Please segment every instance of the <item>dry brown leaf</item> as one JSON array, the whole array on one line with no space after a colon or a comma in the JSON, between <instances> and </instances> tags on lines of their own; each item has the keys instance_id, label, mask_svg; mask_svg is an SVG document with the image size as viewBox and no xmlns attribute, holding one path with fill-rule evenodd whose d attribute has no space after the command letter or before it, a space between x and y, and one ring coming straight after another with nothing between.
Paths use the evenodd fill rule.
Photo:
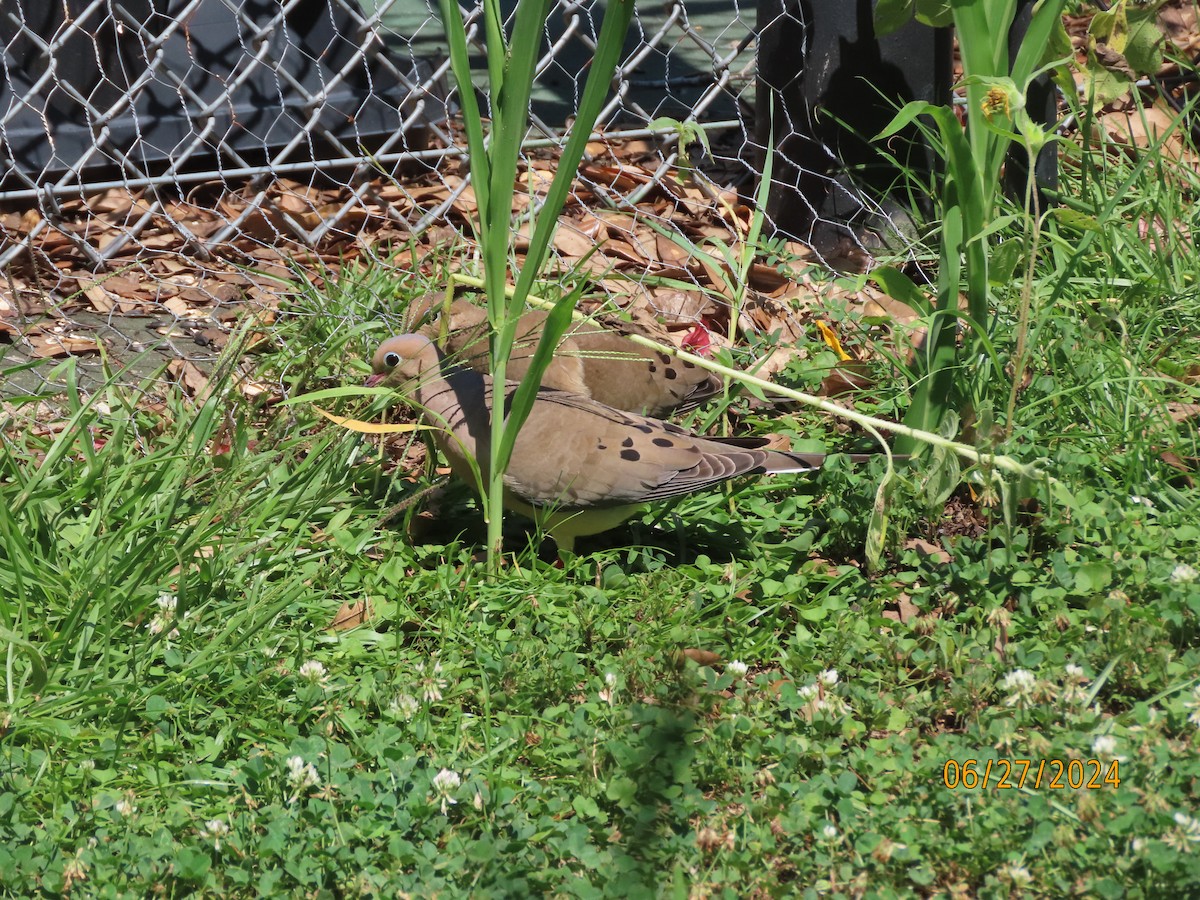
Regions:
<instances>
[{"instance_id":1,"label":"dry brown leaf","mask_svg":"<svg viewBox=\"0 0 1200 900\"><path fill-rule=\"evenodd\" d=\"M315 212L311 200L301 197L294 193L283 193L275 199L276 205L283 211L293 214L303 214Z\"/></svg>"},{"instance_id":2,"label":"dry brown leaf","mask_svg":"<svg viewBox=\"0 0 1200 900\"><path fill-rule=\"evenodd\" d=\"M594 162L584 162L579 168L580 174L592 181L622 193L629 193L634 189L649 182L650 176L645 171L624 165L605 165Z\"/></svg>"},{"instance_id":3,"label":"dry brown leaf","mask_svg":"<svg viewBox=\"0 0 1200 900\"><path fill-rule=\"evenodd\" d=\"M726 269L705 253L692 257L690 270L697 278L706 279L708 284L727 296L732 298L733 288L727 282Z\"/></svg>"},{"instance_id":4,"label":"dry brown leaf","mask_svg":"<svg viewBox=\"0 0 1200 900\"><path fill-rule=\"evenodd\" d=\"M1198 471L1197 461L1194 457L1187 460L1172 451L1163 451L1159 453L1160 459L1169 466L1181 472L1189 474ZM1189 484L1192 482L1189 478Z\"/></svg>"},{"instance_id":5,"label":"dry brown leaf","mask_svg":"<svg viewBox=\"0 0 1200 900\"><path fill-rule=\"evenodd\" d=\"M700 666L706 666L711 667L722 663L722 659L718 654L706 650L691 648L680 650L682 656L690 660Z\"/></svg>"},{"instance_id":6,"label":"dry brown leaf","mask_svg":"<svg viewBox=\"0 0 1200 900\"><path fill-rule=\"evenodd\" d=\"M87 205L89 209L95 213L124 213L130 211L134 204L134 195L122 188L111 188L98 195L88 198Z\"/></svg>"},{"instance_id":7,"label":"dry brown leaf","mask_svg":"<svg viewBox=\"0 0 1200 900\"><path fill-rule=\"evenodd\" d=\"M748 286L757 291L768 293L779 289L789 283L789 279L785 278L775 267L755 262L751 266L747 279Z\"/></svg>"},{"instance_id":8,"label":"dry brown leaf","mask_svg":"<svg viewBox=\"0 0 1200 900\"><path fill-rule=\"evenodd\" d=\"M1190 2L1170 2L1163 5L1158 11L1158 23L1166 35L1182 50L1186 50L1196 42L1198 29L1197 24L1197 11L1194 4Z\"/></svg>"},{"instance_id":9,"label":"dry brown leaf","mask_svg":"<svg viewBox=\"0 0 1200 900\"><path fill-rule=\"evenodd\" d=\"M889 319L898 324L905 325L915 321L920 318L919 313L910 306L876 289L871 289L868 285L860 294L861 311L863 315Z\"/></svg>"},{"instance_id":10,"label":"dry brown leaf","mask_svg":"<svg viewBox=\"0 0 1200 900\"><path fill-rule=\"evenodd\" d=\"M34 358L60 358L98 353L100 348L94 339L80 336L42 334L29 338L34 348L30 355Z\"/></svg>"},{"instance_id":11,"label":"dry brown leaf","mask_svg":"<svg viewBox=\"0 0 1200 900\"><path fill-rule=\"evenodd\" d=\"M673 267L686 268L690 257L690 252L679 243L672 240L664 234L655 233L655 247L657 258L660 262Z\"/></svg>"},{"instance_id":12,"label":"dry brown leaf","mask_svg":"<svg viewBox=\"0 0 1200 900\"><path fill-rule=\"evenodd\" d=\"M1192 162L1196 162L1191 153L1185 149L1183 134L1177 126L1177 114L1164 108L1160 102L1151 106L1139 108L1132 104L1128 107L1106 111L1097 118L1111 140L1119 144L1143 149L1159 142L1164 155L1181 161L1187 158Z\"/></svg>"},{"instance_id":13,"label":"dry brown leaf","mask_svg":"<svg viewBox=\"0 0 1200 900\"><path fill-rule=\"evenodd\" d=\"M1166 404L1167 411L1172 420L1177 423L1182 423L1194 418L1200 417L1200 404L1194 403L1186 403L1173 401Z\"/></svg>"},{"instance_id":14,"label":"dry brown leaf","mask_svg":"<svg viewBox=\"0 0 1200 900\"><path fill-rule=\"evenodd\" d=\"M649 291L648 305L655 315L660 316L668 327L687 324L694 324L700 321L702 315L712 308L713 300L707 295L698 291L685 292L673 289L657 288Z\"/></svg>"},{"instance_id":15,"label":"dry brown leaf","mask_svg":"<svg viewBox=\"0 0 1200 900\"><path fill-rule=\"evenodd\" d=\"M750 366L745 370L757 377L768 380L772 380L774 376L784 369L795 359L800 355L793 345L780 343L771 352ZM783 402L784 398L780 397L775 397L776 402Z\"/></svg>"},{"instance_id":16,"label":"dry brown leaf","mask_svg":"<svg viewBox=\"0 0 1200 900\"><path fill-rule=\"evenodd\" d=\"M157 233L148 230L143 232L138 238L138 243L141 248L148 250L165 250L175 248L180 245L181 239L179 235L173 231L164 231Z\"/></svg>"},{"instance_id":17,"label":"dry brown leaf","mask_svg":"<svg viewBox=\"0 0 1200 900\"><path fill-rule=\"evenodd\" d=\"M804 327L800 317L795 313L800 304L797 299L755 296L742 306L742 318L739 322L739 326L746 330L767 334L778 333L780 341L795 342L803 333ZM811 293L804 298L811 304L812 297Z\"/></svg>"},{"instance_id":18,"label":"dry brown leaf","mask_svg":"<svg viewBox=\"0 0 1200 900\"><path fill-rule=\"evenodd\" d=\"M560 217L558 226L554 233L553 244L560 254L571 260L577 260L596 249L598 242L594 237L581 233L577 228L575 222L564 217Z\"/></svg>"},{"instance_id":19,"label":"dry brown leaf","mask_svg":"<svg viewBox=\"0 0 1200 900\"><path fill-rule=\"evenodd\" d=\"M117 307L116 303L104 288L100 285L92 283L83 288L83 294L89 301L96 312L103 314L107 314L113 311Z\"/></svg>"},{"instance_id":20,"label":"dry brown leaf","mask_svg":"<svg viewBox=\"0 0 1200 900\"><path fill-rule=\"evenodd\" d=\"M791 441L787 436L776 433L767 433L761 436L768 440L764 447L766 449L788 452L791 450Z\"/></svg>"},{"instance_id":21,"label":"dry brown leaf","mask_svg":"<svg viewBox=\"0 0 1200 900\"><path fill-rule=\"evenodd\" d=\"M861 363L851 361L838 363L822 381L821 387L818 393L822 396L835 397L863 390L875 384L869 375L869 371L866 366Z\"/></svg>"},{"instance_id":22,"label":"dry brown leaf","mask_svg":"<svg viewBox=\"0 0 1200 900\"><path fill-rule=\"evenodd\" d=\"M911 600L908 594L901 592L895 600L896 609L885 609L882 614L884 618L907 624L920 615L920 610Z\"/></svg>"},{"instance_id":23,"label":"dry brown leaf","mask_svg":"<svg viewBox=\"0 0 1200 900\"><path fill-rule=\"evenodd\" d=\"M364 599L353 603L346 601L334 616L326 630L334 631L345 631L366 624L375 614L369 599Z\"/></svg>"},{"instance_id":24,"label":"dry brown leaf","mask_svg":"<svg viewBox=\"0 0 1200 900\"><path fill-rule=\"evenodd\" d=\"M197 366L188 360L174 360L167 365L168 374L190 395L198 400L203 400L207 395L209 388L209 379Z\"/></svg>"},{"instance_id":25,"label":"dry brown leaf","mask_svg":"<svg viewBox=\"0 0 1200 900\"><path fill-rule=\"evenodd\" d=\"M149 298L150 293L144 281L124 275L115 275L104 278L98 282L106 291L115 296L130 299L144 300Z\"/></svg>"},{"instance_id":26,"label":"dry brown leaf","mask_svg":"<svg viewBox=\"0 0 1200 900\"><path fill-rule=\"evenodd\" d=\"M915 550L927 559L932 559L942 564L950 564L952 557L942 546L920 538L911 538L904 545L904 549L910 549Z\"/></svg>"}]
</instances>

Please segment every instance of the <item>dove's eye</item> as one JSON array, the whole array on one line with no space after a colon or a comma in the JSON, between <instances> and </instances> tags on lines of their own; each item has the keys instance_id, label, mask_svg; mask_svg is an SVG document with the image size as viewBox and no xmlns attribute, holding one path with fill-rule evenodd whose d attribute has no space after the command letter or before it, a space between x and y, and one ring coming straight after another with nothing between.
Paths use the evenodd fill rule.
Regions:
<instances>
[{"instance_id":1,"label":"dove's eye","mask_svg":"<svg viewBox=\"0 0 1200 900\"><path fill-rule=\"evenodd\" d=\"M394 368L400 364L401 358L396 352L389 352L384 356L383 361L388 368Z\"/></svg>"}]
</instances>

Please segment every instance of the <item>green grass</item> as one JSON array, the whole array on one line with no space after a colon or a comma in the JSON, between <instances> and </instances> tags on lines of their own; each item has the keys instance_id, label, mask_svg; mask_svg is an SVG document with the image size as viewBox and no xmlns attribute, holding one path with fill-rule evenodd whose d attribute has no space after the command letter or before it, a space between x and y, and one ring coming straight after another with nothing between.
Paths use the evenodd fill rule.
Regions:
<instances>
[{"instance_id":1,"label":"green grass","mask_svg":"<svg viewBox=\"0 0 1200 900\"><path fill-rule=\"evenodd\" d=\"M560 571L538 560L523 532L508 535L509 566L493 581L472 558L481 542L411 543L401 515L381 526L379 517L425 484L394 477L374 443L321 423L307 407L251 407L227 377L200 407L175 398L157 409L116 387L87 398L63 382L64 429L38 431L31 401L16 404L0 443L0 639L5 647L0 718L0 890L4 895L411 896L1186 896L1200 880L1200 642L1200 493L1165 453L1195 467L1196 419L1169 416L1170 403L1197 403L1195 364L1200 343L1194 244L1176 238L1169 253L1148 250L1135 222L1155 210L1196 235L1193 174L1093 155L1068 170L1063 192L1107 227L1086 239L1060 222L1049 224L1034 281L1030 377L1008 442L985 413L1006 408L1007 387L979 388L978 439L1025 459L1045 456L1052 479L1020 502L959 490L949 508L930 508L919 466L897 482L887 568L870 576L860 562L878 471L835 464L813 481L759 483L691 498L618 533L621 549L601 550ZM293 394L360 381L363 357L419 283L396 284L375 267L317 293L304 289L277 323L277 349L253 357L258 377ZM988 760L1097 760L1121 779L1090 789L947 787L947 762L982 776ZM755 413L743 421L838 446L824 417ZM866 410L902 415L907 385L889 383L882 365ZM999 292L998 352L1010 351L1019 291ZM372 602L371 622L352 631L327 630L343 603ZM472 516L461 492L443 501L451 524ZM898 538L910 535L945 550L944 560ZM820 376L800 366L780 378L810 384ZM343 413L374 417L379 409L346 403Z\"/></svg>"}]
</instances>

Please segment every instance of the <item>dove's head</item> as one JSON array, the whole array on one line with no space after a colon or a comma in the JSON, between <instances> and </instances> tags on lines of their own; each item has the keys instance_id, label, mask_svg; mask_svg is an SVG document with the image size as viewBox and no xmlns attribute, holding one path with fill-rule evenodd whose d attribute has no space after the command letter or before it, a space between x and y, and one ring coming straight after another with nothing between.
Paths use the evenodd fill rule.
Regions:
<instances>
[{"instance_id":1,"label":"dove's head","mask_svg":"<svg viewBox=\"0 0 1200 900\"><path fill-rule=\"evenodd\" d=\"M366 382L367 386L379 385L398 386L417 379L425 368L437 365L437 350L428 338L419 334L404 334L388 338L377 349L372 360L372 375Z\"/></svg>"}]
</instances>

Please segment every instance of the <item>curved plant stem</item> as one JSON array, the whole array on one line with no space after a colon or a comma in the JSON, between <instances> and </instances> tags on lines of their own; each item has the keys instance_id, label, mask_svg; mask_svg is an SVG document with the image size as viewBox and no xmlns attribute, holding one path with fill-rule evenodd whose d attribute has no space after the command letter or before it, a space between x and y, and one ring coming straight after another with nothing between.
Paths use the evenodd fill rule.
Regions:
<instances>
[{"instance_id":1,"label":"curved plant stem","mask_svg":"<svg viewBox=\"0 0 1200 900\"><path fill-rule=\"evenodd\" d=\"M935 433L918 429L899 423L873 417L839 405L829 400L779 385L750 374L684 351L671 345L662 344L638 334L628 334L629 339L638 345L679 358L740 383L754 386L766 392L787 398L821 410L835 416L855 422L871 432L884 431L903 436L915 441L948 450L976 464L984 462L995 468L1015 475L1032 477L1039 474L1035 464L1026 464L1008 456L999 456L983 452L972 446L951 440ZM467 276L453 275L452 280L474 287L482 287L481 280ZM530 294L526 299L533 305L544 308L554 307L551 302ZM589 317L575 310L575 319L585 320Z\"/></svg>"}]
</instances>

